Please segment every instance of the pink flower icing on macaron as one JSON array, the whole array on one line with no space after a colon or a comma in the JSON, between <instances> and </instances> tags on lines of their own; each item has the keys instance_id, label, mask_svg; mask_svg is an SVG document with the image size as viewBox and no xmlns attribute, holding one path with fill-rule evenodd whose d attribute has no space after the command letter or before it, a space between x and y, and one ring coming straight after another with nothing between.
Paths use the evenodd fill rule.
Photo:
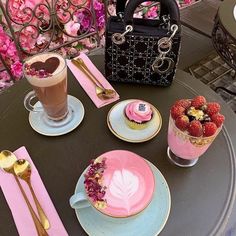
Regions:
<instances>
[{"instance_id":1,"label":"pink flower icing on macaron","mask_svg":"<svg viewBox=\"0 0 236 236\"><path fill-rule=\"evenodd\" d=\"M146 122L151 120L153 112L150 104L140 100L136 101L135 101L128 104L125 109L125 114L129 120L134 121L138 123Z\"/></svg>"}]
</instances>

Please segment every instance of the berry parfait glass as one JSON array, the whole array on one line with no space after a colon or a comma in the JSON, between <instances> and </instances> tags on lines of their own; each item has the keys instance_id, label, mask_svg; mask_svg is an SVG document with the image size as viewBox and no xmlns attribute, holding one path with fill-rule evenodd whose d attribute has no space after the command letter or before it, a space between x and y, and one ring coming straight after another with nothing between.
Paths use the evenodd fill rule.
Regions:
<instances>
[{"instance_id":1,"label":"berry parfait glass","mask_svg":"<svg viewBox=\"0 0 236 236\"><path fill-rule=\"evenodd\" d=\"M174 164L181 167L189 167L193 166L197 163L200 156L204 154L222 129L223 123L225 119L223 115L219 113L220 111L220 105L215 102L207 103L205 98L202 96L198 96L193 99L182 99L177 101L171 108L169 120L168 135L168 143L167 154L170 161Z\"/></svg>"}]
</instances>

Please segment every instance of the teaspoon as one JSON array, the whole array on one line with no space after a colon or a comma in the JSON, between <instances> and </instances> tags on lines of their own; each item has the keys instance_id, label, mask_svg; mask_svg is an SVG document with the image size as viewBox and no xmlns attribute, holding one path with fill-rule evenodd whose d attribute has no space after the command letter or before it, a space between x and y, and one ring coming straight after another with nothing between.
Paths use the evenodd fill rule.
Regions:
<instances>
[{"instance_id":1,"label":"teaspoon","mask_svg":"<svg viewBox=\"0 0 236 236\"><path fill-rule=\"evenodd\" d=\"M103 86L95 77L89 70L85 63L84 62L81 58L77 58L79 59L73 59L71 62L83 72L87 77L88 78L94 83L97 96L101 99L105 100L106 99L110 99L115 97L116 95L116 94L115 90L111 89L107 89L103 87Z\"/></svg>"},{"instance_id":2,"label":"teaspoon","mask_svg":"<svg viewBox=\"0 0 236 236\"><path fill-rule=\"evenodd\" d=\"M38 235L39 236L48 236L47 232L46 232L38 218L33 209L27 197L25 192L20 183L14 171L14 163L15 163L17 159L15 155L11 152L7 150L5 150L0 153L0 168L4 170L4 171L13 175L19 187L22 194L27 205L34 222Z\"/></svg>"},{"instance_id":3,"label":"teaspoon","mask_svg":"<svg viewBox=\"0 0 236 236\"><path fill-rule=\"evenodd\" d=\"M13 169L14 167L14 171L17 176L25 181L28 185L34 200L36 206L38 211L39 217L43 226L45 229L49 229L50 225L49 221L36 196L32 187L31 180L30 181L31 173L31 168L30 164L27 160L23 159L18 159L14 164Z\"/></svg>"}]
</instances>

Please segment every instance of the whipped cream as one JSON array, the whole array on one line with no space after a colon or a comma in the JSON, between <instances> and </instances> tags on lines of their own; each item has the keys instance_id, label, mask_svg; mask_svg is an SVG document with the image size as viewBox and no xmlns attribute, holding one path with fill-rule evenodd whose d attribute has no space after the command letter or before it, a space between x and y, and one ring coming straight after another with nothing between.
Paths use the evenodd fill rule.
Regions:
<instances>
[{"instance_id":1,"label":"whipped cream","mask_svg":"<svg viewBox=\"0 0 236 236\"><path fill-rule=\"evenodd\" d=\"M60 55L56 53L48 52L40 54L30 57L32 58L27 59L26 63L30 65L34 63L39 61L44 62L48 59L54 57L58 58L60 63L59 64L56 70L49 76L45 78L40 78L36 76L31 76L26 74L25 76L31 85L39 87L47 87L52 86L59 83L60 82L65 78L67 74L67 70L63 68L67 67L66 66L66 63L63 57Z\"/></svg>"}]
</instances>

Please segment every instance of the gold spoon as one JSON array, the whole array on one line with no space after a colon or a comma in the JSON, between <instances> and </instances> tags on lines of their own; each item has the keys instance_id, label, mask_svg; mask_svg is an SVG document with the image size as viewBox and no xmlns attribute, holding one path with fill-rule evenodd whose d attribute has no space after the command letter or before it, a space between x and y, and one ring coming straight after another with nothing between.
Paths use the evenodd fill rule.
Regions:
<instances>
[{"instance_id":1,"label":"gold spoon","mask_svg":"<svg viewBox=\"0 0 236 236\"><path fill-rule=\"evenodd\" d=\"M24 180L25 180L28 185L34 200L36 206L38 211L39 217L43 226L45 230L49 229L50 225L49 221L36 196L32 187L31 180L30 181L31 173L31 168L30 164L27 160L23 159L18 159L14 164L14 166L13 166L15 174L20 178Z\"/></svg>"},{"instance_id":2,"label":"gold spoon","mask_svg":"<svg viewBox=\"0 0 236 236\"><path fill-rule=\"evenodd\" d=\"M0 168L4 170L4 171L13 175L16 181L25 200L32 217L38 234L40 236L48 236L47 232L46 232L38 218L33 209L22 187L19 180L15 174L13 166L17 159L15 155L11 152L7 150L5 150L0 153Z\"/></svg>"},{"instance_id":3,"label":"gold spoon","mask_svg":"<svg viewBox=\"0 0 236 236\"><path fill-rule=\"evenodd\" d=\"M116 92L112 89L108 89L104 88L104 87L95 77L89 70L85 63L84 62L81 58L77 58L79 59L72 59L72 63L78 68L94 83L97 96L101 99L103 100L108 99L114 98L116 96Z\"/></svg>"}]
</instances>

